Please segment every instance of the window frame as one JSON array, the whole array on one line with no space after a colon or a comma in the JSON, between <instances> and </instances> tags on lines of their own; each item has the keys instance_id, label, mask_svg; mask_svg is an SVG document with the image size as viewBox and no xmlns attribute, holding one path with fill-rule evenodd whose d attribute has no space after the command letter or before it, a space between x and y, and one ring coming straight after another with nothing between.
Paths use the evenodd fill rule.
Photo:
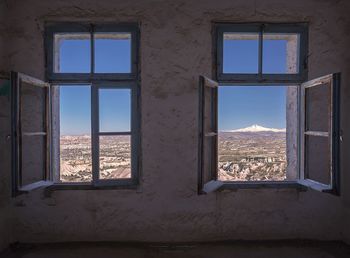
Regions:
<instances>
[{"instance_id":1,"label":"window frame","mask_svg":"<svg viewBox=\"0 0 350 258\"><path fill-rule=\"evenodd\" d=\"M10 76L11 80L11 156L12 178L12 196L15 197L19 195L41 187L49 186L53 184L51 169L52 169L51 162L51 148L52 144L51 137L51 114L50 110L51 104L51 99L50 84L22 73L12 71ZM22 103L21 96L21 83L23 82L32 86L45 89L45 97L43 120L43 130L34 132L23 132L21 124L21 107ZM22 178L22 136L45 136L45 144L43 147L43 153L45 153L45 158L42 176L42 179L35 182L23 185Z\"/></svg>"},{"instance_id":2,"label":"window frame","mask_svg":"<svg viewBox=\"0 0 350 258\"><path fill-rule=\"evenodd\" d=\"M91 89L91 128L92 174L93 177L91 182L57 182L57 172L59 176L60 171L52 171L56 178L53 185L49 187L49 190L54 190L97 189L134 188L140 183L141 157L141 136L140 87L140 72L139 65L140 57L139 55L140 23L100 23L96 24L65 22L63 23L50 23L46 25L45 32L46 70L46 78L51 84L63 87L66 85L90 85ZM99 138L100 133L98 130L99 126L98 113L98 90L101 88L117 88L130 89L131 93L131 126L130 130L131 142L131 178L124 179L102 180L98 180L99 170L99 146L94 144L99 144ZM131 34L131 69L130 73L94 73L94 32L119 33L127 32ZM91 50L90 55L91 64L90 73L54 73L54 33L90 33ZM51 112L54 104L51 100ZM55 162L52 156L51 163ZM51 142L55 143L54 138Z\"/></svg>"},{"instance_id":3,"label":"window frame","mask_svg":"<svg viewBox=\"0 0 350 258\"><path fill-rule=\"evenodd\" d=\"M217 82L219 86L250 86L279 85L286 86L293 85L298 87L297 97L298 127L297 144L298 142L297 155L298 159L297 164L297 170L298 179L290 181L264 181L244 182L240 181L236 182L232 181L224 182L222 186L218 184L211 184L207 183L210 191L229 189L233 190L242 189L273 188L292 188L304 191L309 188L323 192L340 195L340 166L339 159L341 137L340 124L340 73L335 73L308 81L308 25L305 23L275 24L277 23L227 23L213 22L213 68L214 82ZM330 82L332 89L331 97L332 101L332 116L329 118L332 125L332 131L329 136L332 140L331 146L331 174L332 178L330 184L325 187L322 183L310 180L305 180L302 170L304 170L304 165L303 161L305 153L305 146L302 146L304 133L304 116L306 111L303 107L303 85L310 84L320 81L326 78L333 80ZM299 60L299 73L295 74L262 74L262 58L263 42L262 31L269 33L300 33ZM257 32L258 29L259 35L259 74L236 74L232 73L226 74L223 73L223 32ZM202 182L198 180L198 194L206 193L205 188L201 187ZM216 163L215 177L217 178L218 172ZM200 120L204 116L200 114ZM200 77L200 84L203 82ZM211 175L215 172L211 170ZM199 91L201 95L201 87Z\"/></svg>"},{"instance_id":4,"label":"window frame","mask_svg":"<svg viewBox=\"0 0 350 258\"><path fill-rule=\"evenodd\" d=\"M333 73L335 74L330 74L307 81L301 84L300 105L300 109L305 111L301 113L299 129L300 129L299 136L299 150L300 154L299 163L299 176L298 183L316 190L340 196L340 158L339 160L341 136L340 129L340 85L341 77L340 73ZM305 140L305 136L322 137L327 137L329 140L330 168L329 167L330 181L328 185L311 179L307 177L308 175L306 164L306 152L307 144ZM315 87L330 87L330 115L328 132L325 132L317 130L309 130L307 127L306 103L307 105L306 96L306 90Z\"/></svg>"},{"instance_id":5,"label":"window frame","mask_svg":"<svg viewBox=\"0 0 350 258\"><path fill-rule=\"evenodd\" d=\"M92 125L92 165L93 185L96 186L125 185L130 185L137 184L138 168L139 162L132 162L138 159L138 147L139 143L138 122L139 121L137 104L138 102L137 87L137 83L113 82L100 82L91 84L92 110L92 117L91 121ZM99 153L100 145L99 136L114 136L116 135L130 135L131 145L131 178L109 179L99 179ZM131 124L130 131L124 132L101 132L99 126L100 121L99 118L99 89L130 89L131 95L131 115L130 120Z\"/></svg>"},{"instance_id":6,"label":"window frame","mask_svg":"<svg viewBox=\"0 0 350 258\"><path fill-rule=\"evenodd\" d=\"M298 86L298 128L300 128L300 85L308 79L308 69L307 65L308 53L308 25L305 23L239 23L213 22L213 68L212 73L215 79L219 83L219 87L232 86L238 85L245 86L262 86L266 85L273 86ZM263 59L262 55L263 47L263 32L270 33L300 33L299 60L299 69L297 74L262 74L262 65ZM259 70L258 74L245 74L223 73L223 34L226 32L255 32L259 34L259 50L258 55ZM305 191L307 187L298 183L298 180L291 180L289 181L276 181L232 182L234 181L223 182L219 189L228 189L232 190L243 189L278 188L290 188ZM300 165L298 161L298 176L300 169ZM218 171L216 167L215 173L217 178ZM296 140L299 142L299 132ZM298 147L298 156L300 155L300 151ZM198 193L202 193L199 188ZM216 151L214 151L217 156Z\"/></svg>"},{"instance_id":7,"label":"window frame","mask_svg":"<svg viewBox=\"0 0 350 258\"><path fill-rule=\"evenodd\" d=\"M214 45L214 69L213 73L215 76L215 80L221 84L224 83L253 83L258 84L262 83L269 84L298 84L307 80L308 70L307 66L308 60L308 25L305 23L219 23L215 22L213 25ZM263 74L263 33L296 33L300 35L298 74ZM223 71L223 34L226 32L254 32L259 34L258 59L258 74L225 73Z\"/></svg>"},{"instance_id":8,"label":"window frame","mask_svg":"<svg viewBox=\"0 0 350 258\"><path fill-rule=\"evenodd\" d=\"M108 23L102 24L74 23L68 22L70 23L63 23L47 24L45 28L45 45L46 67L46 79L52 83L65 81L78 82L109 80L137 80L139 76L139 31L139 23L126 23L114 24ZM129 32L131 35L131 73L95 73L95 65L94 58L95 54L94 43L94 33L98 33L101 32ZM54 33L90 33L90 73L54 73Z\"/></svg>"}]
</instances>

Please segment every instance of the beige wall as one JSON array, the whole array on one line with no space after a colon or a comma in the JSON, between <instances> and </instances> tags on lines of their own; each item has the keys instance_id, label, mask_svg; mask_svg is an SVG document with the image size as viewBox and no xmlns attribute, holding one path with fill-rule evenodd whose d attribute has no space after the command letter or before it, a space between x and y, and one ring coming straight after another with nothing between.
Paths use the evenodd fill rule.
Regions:
<instances>
[{"instance_id":1,"label":"beige wall","mask_svg":"<svg viewBox=\"0 0 350 258\"><path fill-rule=\"evenodd\" d=\"M310 78L338 71L343 73L342 92L343 128L346 133L350 126L344 111L349 105L350 64L348 47L350 42L348 31L350 23L348 1L304 0L287 1L275 0L258 1L250 0L208 0L120 1L69 0L53 1L30 0L22 1L9 1L8 24L8 62L5 68L15 70L44 79L43 21L110 21L114 22L141 21L142 133L142 178L139 190L74 191L57 191L49 198L45 198L41 190L17 198L14 202L13 223L15 240L29 242L102 240L169 241L196 241L238 239L274 239L279 238L350 239L350 234L343 225L346 221L344 204L350 204L350 176L346 172L349 168L349 143L345 133L342 149L343 193L341 198L312 191L300 192L293 190L240 190L236 192L223 192L201 196L197 196L197 86L199 73L211 77L212 65L212 47L211 22L216 20L238 22L264 21L269 22L310 22ZM6 169L0 183L7 185L6 179L10 171Z\"/></svg>"}]
</instances>

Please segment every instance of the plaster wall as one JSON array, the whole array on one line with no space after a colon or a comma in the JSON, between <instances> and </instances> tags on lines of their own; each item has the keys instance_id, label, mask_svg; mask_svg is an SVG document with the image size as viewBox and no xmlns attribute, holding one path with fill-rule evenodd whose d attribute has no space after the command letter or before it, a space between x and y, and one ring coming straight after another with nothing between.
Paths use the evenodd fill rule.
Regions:
<instances>
[{"instance_id":1,"label":"plaster wall","mask_svg":"<svg viewBox=\"0 0 350 258\"><path fill-rule=\"evenodd\" d=\"M5 44L7 33L6 34L5 15L5 11L6 7L4 2L0 2L0 93L1 91L0 98L0 250L8 246L13 240L12 235L11 206L11 182L10 173L11 147L10 142L7 137L10 133L10 123L9 119L10 105L9 96L5 94L6 90L6 87L9 87L9 81L3 78L7 76L3 72L8 68L6 67L7 61L6 55L7 56Z\"/></svg>"},{"instance_id":2,"label":"plaster wall","mask_svg":"<svg viewBox=\"0 0 350 258\"><path fill-rule=\"evenodd\" d=\"M309 79L333 72L342 72L342 129L346 132L350 130L350 125L345 111L350 109L349 93L350 71L348 46L350 42L349 34L350 20L348 13L350 6L348 1L312 0L279 1L275 0L258 1L250 0L187 1L181 0L127 1L63 0L59 1L23 0L11 0L6 8L8 15L7 21L8 43L6 50L8 61L6 69L14 70L44 79L44 63L43 30L45 21L82 21L141 22L141 44L142 180L138 190L58 191L46 198L41 190L20 196L12 201L13 211L14 240L26 242L77 241L205 241L235 239L277 239L304 238L328 240L350 239L349 227L343 227L348 221L345 205L350 206L350 174L345 172L350 169L349 152L350 144L345 132L342 149L342 176L343 190L341 198L312 191L302 192L292 189L276 189L227 191L203 196L197 196L197 95L198 75L212 76L212 44L211 21L253 22L257 21L276 22L310 22L309 55ZM10 169L6 166L0 182L6 187ZM7 153L11 146L1 143ZM1 123L2 131L6 123ZM9 120L9 112L5 115Z\"/></svg>"},{"instance_id":3,"label":"plaster wall","mask_svg":"<svg viewBox=\"0 0 350 258\"><path fill-rule=\"evenodd\" d=\"M2 146L0 149L0 171L1 175L0 186L0 250L8 245L12 241L11 214L11 198L10 194L11 180L9 176L11 155L11 148L10 141L7 140L6 136L10 134L10 124L7 118L7 114L9 111L9 101L8 97L4 96L0 96L0 146ZM3 80L0 80L0 84L7 83Z\"/></svg>"}]
</instances>

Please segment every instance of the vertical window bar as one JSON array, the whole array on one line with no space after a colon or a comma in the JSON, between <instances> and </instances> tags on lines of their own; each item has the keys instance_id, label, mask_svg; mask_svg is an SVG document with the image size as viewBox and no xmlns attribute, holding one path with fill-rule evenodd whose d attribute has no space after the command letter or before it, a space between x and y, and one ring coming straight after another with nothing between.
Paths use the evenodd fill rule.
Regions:
<instances>
[{"instance_id":1,"label":"vertical window bar","mask_svg":"<svg viewBox=\"0 0 350 258\"><path fill-rule=\"evenodd\" d=\"M213 132L217 134L213 138L213 158L212 158L214 161L212 165L213 180L217 180L218 176L218 88L213 88L212 91L212 112L213 122L212 120L213 126Z\"/></svg>"},{"instance_id":2,"label":"vertical window bar","mask_svg":"<svg viewBox=\"0 0 350 258\"><path fill-rule=\"evenodd\" d=\"M52 182L51 163L51 114L51 86L46 89L46 103L45 114L46 122L45 120L46 138L46 147L45 151L46 157L46 165L45 180L51 180Z\"/></svg>"},{"instance_id":3,"label":"vertical window bar","mask_svg":"<svg viewBox=\"0 0 350 258\"><path fill-rule=\"evenodd\" d=\"M99 177L99 128L98 103L98 86L91 84L91 116L91 129L92 137L91 141L92 147L91 145L92 155L92 173L93 181L92 179L93 184L97 182Z\"/></svg>"},{"instance_id":4,"label":"vertical window bar","mask_svg":"<svg viewBox=\"0 0 350 258\"><path fill-rule=\"evenodd\" d=\"M262 79L262 75L263 67L262 69L263 63L263 37L264 25L263 23L260 27L259 34L259 42L258 59L259 57L258 64L258 76L260 80Z\"/></svg>"},{"instance_id":5,"label":"vertical window bar","mask_svg":"<svg viewBox=\"0 0 350 258\"><path fill-rule=\"evenodd\" d=\"M90 60L91 58L91 70L90 75L92 76L95 72L95 55L94 51L95 53L94 40L94 26L92 23L90 26L90 37L91 45L90 43L91 50L90 48L91 55Z\"/></svg>"},{"instance_id":6,"label":"vertical window bar","mask_svg":"<svg viewBox=\"0 0 350 258\"><path fill-rule=\"evenodd\" d=\"M332 138L332 163L333 167L332 174L332 180L333 194L340 195L341 188L340 183L340 145L341 141L340 136L341 138L340 123L340 100L341 102L340 93L340 73L333 74L332 83L332 87L333 117L332 125L333 131L331 136Z\"/></svg>"}]
</instances>

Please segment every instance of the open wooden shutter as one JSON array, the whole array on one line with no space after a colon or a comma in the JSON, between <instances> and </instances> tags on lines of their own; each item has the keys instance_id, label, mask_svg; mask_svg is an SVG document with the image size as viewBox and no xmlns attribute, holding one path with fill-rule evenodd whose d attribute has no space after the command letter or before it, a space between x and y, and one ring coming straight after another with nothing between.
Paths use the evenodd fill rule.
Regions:
<instances>
[{"instance_id":1,"label":"open wooden shutter","mask_svg":"<svg viewBox=\"0 0 350 258\"><path fill-rule=\"evenodd\" d=\"M340 91L340 73L332 74L315 79L302 84L301 93L301 156L300 183L315 190L332 193L338 195L340 190L339 171L339 157L340 131L339 127Z\"/></svg>"},{"instance_id":2,"label":"open wooden shutter","mask_svg":"<svg viewBox=\"0 0 350 258\"><path fill-rule=\"evenodd\" d=\"M34 189L52 184L50 180L50 131L50 85L42 81L20 73L11 72L11 111L12 133L11 137L12 141L12 159L13 195L15 196L23 192L27 192Z\"/></svg>"},{"instance_id":3,"label":"open wooden shutter","mask_svg":"<svg viewBox=\"0 0 350 258\"><path fill-rule=\"evenodd\" d=\"M218 83L201 75L199 78L199 116L198 161L198 194L205 194L214 191L221 187L223 183L217 180L217 146L218 142L217 119L217 99Z\"/></svg>"}]
</instances>

